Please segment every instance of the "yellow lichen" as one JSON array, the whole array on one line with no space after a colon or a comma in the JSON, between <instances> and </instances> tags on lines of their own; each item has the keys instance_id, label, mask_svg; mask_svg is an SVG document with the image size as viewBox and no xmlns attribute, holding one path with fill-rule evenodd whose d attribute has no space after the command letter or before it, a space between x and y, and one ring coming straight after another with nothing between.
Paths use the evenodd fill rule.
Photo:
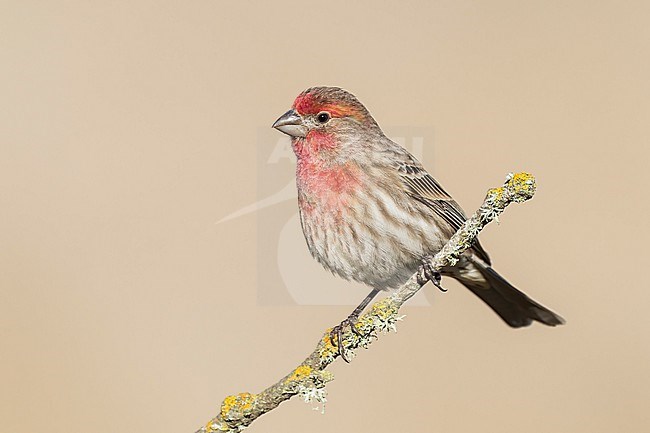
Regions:
<instances>
[{"instance_id":1,"label":"yellow lichen","mask_svg":"<svg viewBox=\"0 0 650 433\"><path fill-rule=\"evenodd\" d=\"M534 182L535 180L534 176L528 173L524 172L520 172L513 175L512 180L512 182Z\"/></svg>"},{"instance_id":2,"label":"yellow lichen","mask_svg":"<svg viewBox=\"0 0 650 433\"><path fill-rule=\"evenodd\" d=\"M374 304L371 310L371 314L381 319L387 319L397 313L397 309L393 302L388 298L386 298Z\"/></svg>"},{"instance_id":3,"label":"yellow lichen","mask_svg":"<svg viewBox=\"0 0 650 433\"><path fill-rule=\"evenodd\" d=\"M373 326L374 322L372 316L372 314L363 314L357 321L354 326L357 330L363 334L370 332Z\"/></svg>"},{"instance_id":4,"label":"yellow lichen","mask_svg":"<svg viewBox=\"0 0 650 433\"><path fill-rule=\"evenodd\" d=\"M301 380L307 378L312 372L312 368L306 365L302 365L298 367L297 367L285 382L289 382Z\"/></svg>"},{"instance_id":5,"label":"yellow lichen","mask_svg":"<svg viewBox=\"0 0 650 433\"><path fill-rule=\"evenodd\" d=\"M331 360L338 352L337 348L333 345L330 334L332 329L328 329L325 333L322 339L322 343L319 352L319 356L321 360Z\"/></svg>"},{"instance_id":6,"label":"yellow lichen","mask_svg":"<svg viewBox=\"0 0 650 433\"><path fill-rule=\"evenodd\" d=\"M536 188L536 184L534 176L529 173L522 172L514 174L508 181L510 189L512 187L512 192L517 196L523 196L529 198L534 193Z\"/></svg>"},{"instance_id":7,"label":"yellow lichen","mask_svg":"<svg viewBox=\"0 0 650 433\"><path fill-rule=\"evenodd\" d=\"M247 393L240 393L240 394L228 396L224 400L221 407L221 414L222 418L226 418L231 411L244 412L250 410L257 396L255 394Z\"/></svg>"},{"instance_id":8,"label":"yellow lichen","mask_svg":"<svg viewBox=\"0 0 650 433\"><path fill-rule=\"evenodd\" d=\"M493 202L502 200L504 192L504 188L502 187L498 187L500 188L493 188L487 191L487 198Z\"/></svg>"}]
</instances>

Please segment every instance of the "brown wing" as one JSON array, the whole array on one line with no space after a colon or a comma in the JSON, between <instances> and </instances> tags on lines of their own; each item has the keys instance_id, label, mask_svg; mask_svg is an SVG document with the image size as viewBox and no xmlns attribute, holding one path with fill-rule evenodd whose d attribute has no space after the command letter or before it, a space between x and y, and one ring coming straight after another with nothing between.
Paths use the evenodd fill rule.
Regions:
<instances>
[{"instance_id":1,"label":"brown wing","mask_svg":"<svg viewBox=\"0 0 650 433\"><path fill-rule=\"evenodd\" d=\"M461 208L445 190L441 186L422 166L419 162L409 155L398 167L398 170L407 192L412 198L419 201L424 204L449 224L453 232L457 231L463 224L466 220L466 216ZM484 261L489 265L490 260L488 255L477 240L473 247L480 259Z\"/></svg>"}]
</instances>

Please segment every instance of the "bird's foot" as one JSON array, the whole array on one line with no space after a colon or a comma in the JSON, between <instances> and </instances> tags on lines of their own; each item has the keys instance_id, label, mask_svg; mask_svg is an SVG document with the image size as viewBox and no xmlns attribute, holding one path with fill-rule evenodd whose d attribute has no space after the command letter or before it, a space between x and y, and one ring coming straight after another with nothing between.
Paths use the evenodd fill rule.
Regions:
<instances>
[{"instance_id":1,"label":"bird's foot","mask_svg":"<svg viewBox=\"0 0 650 433\"><path fill-rule=\"evenodd\" d=\"M437 287L440 291L445 292L448 290L441 286L441 276L440 272L433 267L432 260L433 256L428 255L423 258L421 265L418 270L417 277L418 284L423 285L430 281Z\"/></svg>"},{"instance_id":2,"label":"bird's foot","mask_svg":"<svg viewBox=\"0 0 650 433\"><path fill-rule=\"evenodd\" d=\"M330 332L330 341L337 346L338 352L341 357L345 362L349 363L350 361L346 353L346 349L343 343L343 333L346 328L350 328L351 331L359 337L363 336L361 332L357 329L355 325L359 315L357 314L351 314L338 325L333 328Z\"/></svg>"}]
</instances>

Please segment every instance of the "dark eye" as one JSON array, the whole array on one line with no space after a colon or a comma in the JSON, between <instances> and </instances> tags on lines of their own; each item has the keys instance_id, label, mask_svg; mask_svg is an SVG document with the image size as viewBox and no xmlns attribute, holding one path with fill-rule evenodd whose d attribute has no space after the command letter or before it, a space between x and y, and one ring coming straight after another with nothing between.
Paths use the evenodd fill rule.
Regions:
<instances>
[{"instance_id":1,"label":"dark eye","mask_svg":"<svg viewBox=\"0 0 650 433\"><path fill-rule=\"evenodd\" d=\"M321 112L319 113L318 113L316 118L319 123L323 124L327 123L330 119L331 115L327 112Z\"/></svg>"}]
</instances>

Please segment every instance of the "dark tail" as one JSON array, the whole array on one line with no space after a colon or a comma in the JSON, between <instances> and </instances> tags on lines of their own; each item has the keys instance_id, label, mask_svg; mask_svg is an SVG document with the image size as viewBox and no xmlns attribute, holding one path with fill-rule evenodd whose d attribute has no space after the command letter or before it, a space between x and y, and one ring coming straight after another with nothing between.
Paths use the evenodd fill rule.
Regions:
<instances>
[{"instance_id":1,"label":"dark tail","mask_svg":"<svg viewBox=\"0 0 650 433\"><path fill-rule=\"evenodd\" d=\"M534 320L549 326L563 325L566 321L560 316L534 301L514 287L490 267L477 261L473 261L468 267L474 268L467 272L462 271L453 276L480 298L489 306L509 325L516 328L530 325ZM476 274L475 269L480 275Z\"/></svg>"}]
</instances>

